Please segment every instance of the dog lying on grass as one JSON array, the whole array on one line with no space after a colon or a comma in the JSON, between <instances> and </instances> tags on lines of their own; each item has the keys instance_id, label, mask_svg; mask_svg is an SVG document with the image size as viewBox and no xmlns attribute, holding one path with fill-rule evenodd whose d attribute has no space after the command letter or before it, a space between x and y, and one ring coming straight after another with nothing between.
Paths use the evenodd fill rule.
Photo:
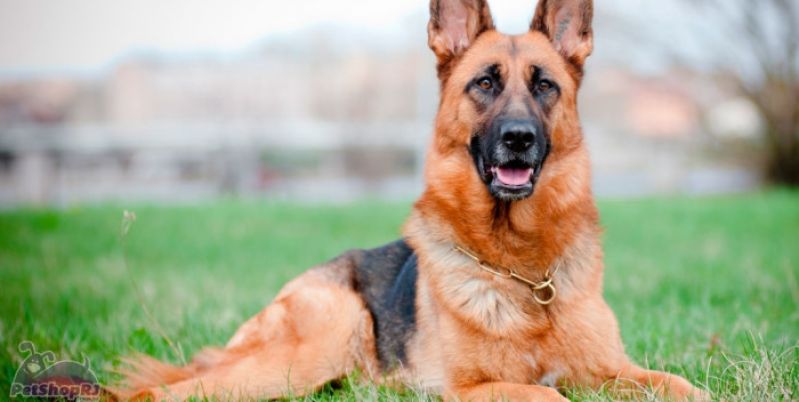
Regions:
<instances>
[{"instance_id":1,"label":"dog lying on grass","mask_svg":"<svg viewBox=\"0 0 799 402\"><path fill-rule=\"evenodd\" d=\"M624 354L616 319L602 297L603 266L598 215L590 185L590 166L575 104L585 62L593 48L592 0L540 0L528 32L514 37L496 32L485 0L431 0L428 44L436 55L441 98L425 169L425 189L404 226L404 239L376 249L350 251L299 276L284 287L271 305L242 325L224 348L204 350L183 368L145 358L134 360L120 396L147 399L185 399L191 396L212 396L222 399L253 399L305 395L358 369L372 380L420 386L450 399L556 401L566 400L558 391L564 387L604 387L621 395L633 395L644 386L666 397L681 400L708 400L708 395L679 376L640 368Z\"/></svg>"}]
</instances>

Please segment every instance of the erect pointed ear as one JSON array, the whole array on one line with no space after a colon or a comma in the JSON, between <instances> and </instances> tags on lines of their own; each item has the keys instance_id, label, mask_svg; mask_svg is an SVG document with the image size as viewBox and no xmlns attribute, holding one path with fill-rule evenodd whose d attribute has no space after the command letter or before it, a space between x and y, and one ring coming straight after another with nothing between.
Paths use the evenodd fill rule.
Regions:
<instances>
[{"instance_id":1,"label":"erect pointed ear","mask_svg":"<svg viewBox=\"0 0 799 402\"><path fill-rule=\"evenodd\" d=\"M493 21L486 0L430 0L430 18L428 26L428 44L435 54L438 60L439 75L446 71L449 62L462 54L482 32L494 29Z\"/></svg>"},{"instance_id":2,"label":"erect pointed ear","mask_svg":"<svg viewBox=\"0 0 799 402\"><path fill-rule=\"evenodd\" d=\"M550 40L558 52L581 72L585 60L591 53L593 49L593 33L592 28L593 4L592 0L539 0L537 8L529 29L544 33Z\"/></svg>"}]
</instances>

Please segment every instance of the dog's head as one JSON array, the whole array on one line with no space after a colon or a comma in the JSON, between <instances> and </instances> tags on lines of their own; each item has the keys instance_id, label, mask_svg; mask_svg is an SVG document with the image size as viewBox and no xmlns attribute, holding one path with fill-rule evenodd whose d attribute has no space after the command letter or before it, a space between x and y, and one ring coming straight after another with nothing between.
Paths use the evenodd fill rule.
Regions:
<instances>
[{"instance_id":1,"label":"dog's head","mask_svg":"<svg viewBox=\"0 0 799 402\"><path fill-rule=\"evenodd\" d=\"M580 83L584 61L592 51L592 0L540 0L528 32L522 35L510 36L496 32L486 0L431 0L428 44L437 57L438 76L441 82L441 101L436 124L436 143L442 153L468 152L477 174L493 197L506 202L520 200L530 196L546 162L555 153L565 153L581 142L576 112L576 93Z\"/></svg>"}]
</instances>

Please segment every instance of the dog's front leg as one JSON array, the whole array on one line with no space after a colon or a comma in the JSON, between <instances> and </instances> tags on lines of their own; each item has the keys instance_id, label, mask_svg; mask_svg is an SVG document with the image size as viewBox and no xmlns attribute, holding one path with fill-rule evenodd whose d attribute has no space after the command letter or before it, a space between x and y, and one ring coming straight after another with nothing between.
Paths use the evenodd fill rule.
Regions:
<instances>
[{"instance_id":1,"label":"dog's front leg","mask_svg":"<svg viewBox=\"0 0 799 402\"><path fill-rule=\"evenodd\" d=\"M706 391L694 386L688 381L682 377L669 373L645 369L632 364L629 364L624 368L612 379L613 383L610 389L616 394L621 396L630 397L640 396L643 391L644 394L648 388L654 391L659 397L677 401L692 401L699 402L710 401L711 397Z\"/></svg>"},{"instance_id":2,"label":"dog's front leg","mask_svg":"<svg viewBox=\"0 0 799 402\"><path fill-rule=\"evenodd\" d=\"M569 401L553 388L539 385L520 384L505 382L486 382L479 384L457 388L445 393L445 400L450 401L461 401L465 402L470 401L478 402L499 401L564 402Z\"/></svg>"}]
</instances>

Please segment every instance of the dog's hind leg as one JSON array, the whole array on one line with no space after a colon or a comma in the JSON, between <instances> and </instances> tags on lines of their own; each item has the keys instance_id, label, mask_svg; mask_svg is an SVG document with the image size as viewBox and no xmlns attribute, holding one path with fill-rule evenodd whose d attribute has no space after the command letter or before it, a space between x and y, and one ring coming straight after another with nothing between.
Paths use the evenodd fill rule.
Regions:
<instances>
[{"instance_id":1,"label":"dog's hind leg","mask_svg":"<svg viewBox=\"0 0 799 402\"><path fill-rule=\"evenodd\" d=\"M332 281L323 269L312 270L289 283L281 292L272 304L242 326L226 347L214 356L212 364L195 371L191 377L174 383L150 387L137 395L158 400L182 400L192 396L216 397L222 399L269 399L290 396L299 396L317 390L329 381L340 378L357 368L372 376L377 368L372 319L360 296L346 285Z\"/></svg>"}]
</instances>

